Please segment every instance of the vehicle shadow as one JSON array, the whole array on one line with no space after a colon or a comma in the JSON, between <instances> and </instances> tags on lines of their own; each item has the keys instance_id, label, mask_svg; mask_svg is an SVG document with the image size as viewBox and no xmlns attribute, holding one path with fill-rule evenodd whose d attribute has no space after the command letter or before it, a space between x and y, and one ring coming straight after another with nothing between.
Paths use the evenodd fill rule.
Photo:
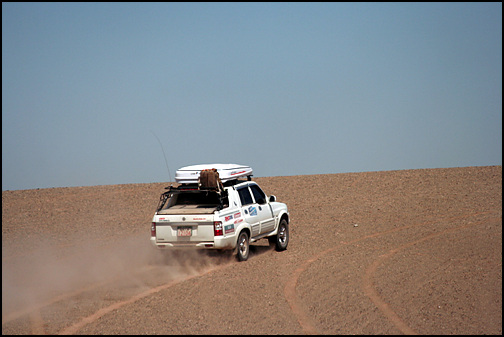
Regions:
<instances>
[{"instance_id":1,"label":"vehicle shadow","mask_svg":"<svg viewBox=\"0 0 504 337\"><path fill-rule=\"evenodd\" d=\"M270 246L269 244L250 244L250 253L249 258L256 256L261 255L271 250L274 250L274 246Z\"/></svg>"},{"instance_id":2,"label":"vehicle shadow","mask_svg":"<svg viewBox=\"0 0 504 337\"><path fill-rule=\"evenodd\" d=\"M198 252L210 258L215 260L219 264L225 262L236 261L237 259L235 250L202 250ZM249 254L249 259L263 254L270 250L275 248L267 245L250 244L249 249L250 249Z\"/></svg>"},{"instance_id":3,"label":"vehicle shadow","mask_svg":"<svg viewBox=\"0 0 504 337\"><path fill-rule=\"evenodd\" d=\"M175 266L186 265L203 266L209 263L218 265L231 262L236 261L236 250L216 250L194 249L184 249L182 250L175 250L157 251L155 258L152 262L156 265ZM249 259L263 254L271 250L274 250L274 246L270 246L267 240L264 242L256 242L250 245Z\"/></svg>"}]
</instances>

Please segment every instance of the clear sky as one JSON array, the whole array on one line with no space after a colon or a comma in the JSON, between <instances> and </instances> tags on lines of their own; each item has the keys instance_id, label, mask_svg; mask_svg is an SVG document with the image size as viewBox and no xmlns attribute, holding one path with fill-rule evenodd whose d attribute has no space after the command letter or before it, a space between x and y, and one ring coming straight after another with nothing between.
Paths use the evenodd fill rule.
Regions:
<instances>
[{"instance_id":1,"label":"clear sky","mask_svg":"<svg viewBox=\"0 0 504 337\"><path fill-rule=\"evenodd\" d=\"M173 181L177 167L207 163L234 163L252 166L256 177L432 168L502 165L502 3L2 3L2 190L160 182Z\"/></svg>"}]
</instances>

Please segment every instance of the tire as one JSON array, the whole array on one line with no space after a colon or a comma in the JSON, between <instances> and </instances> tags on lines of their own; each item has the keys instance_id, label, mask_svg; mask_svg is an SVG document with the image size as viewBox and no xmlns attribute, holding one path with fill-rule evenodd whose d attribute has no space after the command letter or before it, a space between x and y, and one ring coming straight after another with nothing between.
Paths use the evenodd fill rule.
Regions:
<instances>
[{"instance_id":1,"label":"tire","mask_svg":"<svg viewBox=\"0 0 504 337\"><path fill-rule=\"evenodd\" d=\"M270 243L270 246L274 244L277 251L281 251L286 250L289 242L289 230L287 221L283 218L280 222L277 234L273 237L268 237L268 239Z\"/></svg>"},{"instance_id":2,"label":"tire","mask_svg":"<svg viewBox=\"0 0 504 337\"><path fill-rule=\"evenodd\" d=\"M236 249L237 253L237 257L238 261L245 261L248 259L250 248L249 243L249 239L248 235L246 231L242 231L239 236L237 241L237 245Z\"/></svg>"}]
</instances>

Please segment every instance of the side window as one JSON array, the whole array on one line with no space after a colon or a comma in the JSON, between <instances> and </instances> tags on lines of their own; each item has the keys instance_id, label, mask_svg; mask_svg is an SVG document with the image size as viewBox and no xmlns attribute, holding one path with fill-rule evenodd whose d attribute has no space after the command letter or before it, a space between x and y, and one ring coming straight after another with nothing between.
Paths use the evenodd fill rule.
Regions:
<instances>
[{"instance_id":1,"label":"side window","mask_svg":"<svg viewBox=\"0 0 504 337\"><path fill-rule=\"evenodd\" d=\"M251 185L250 187L252 191L256 203L260 203L264 204L266 202L266 198L265 193L261 190L259 186L255 185ZM262 202L259 202L260 201Z\"/></svg>"},{"instance_id":2,"label":"side window","mask_svg":"<svg viewBox=\"0 0 504 337\"><path fill-rule=\"evenodd\" d=\"M248 188L246 187L239 189L238 191L242 205L243 206L254 203L253 202L252 197Z\"/></svg>"}]
</instances>

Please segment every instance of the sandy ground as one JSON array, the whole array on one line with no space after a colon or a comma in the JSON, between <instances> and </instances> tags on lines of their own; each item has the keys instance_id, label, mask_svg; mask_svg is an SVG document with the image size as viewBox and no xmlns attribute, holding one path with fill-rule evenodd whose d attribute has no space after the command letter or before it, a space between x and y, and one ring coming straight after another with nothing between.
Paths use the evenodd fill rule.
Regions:
<instances>
[{"instance_id":1,"label":"sandy ground","mask_svg":"<svg viewBox=\"0 0 504 337\"><path fill-rule=\"evenodd\" d=\"M252 245L249 260L241 263L228 256L191 252L184 254L161 256L149 246L150 222L159 197L168 183L140 184L11 191L2 191L2 334L502 334L502 166L492 166L260 178L255 179L267 193L288 204L291 218L289 248L284 252L275 252L264 239Z\"/></svg>"}]
</instances>

